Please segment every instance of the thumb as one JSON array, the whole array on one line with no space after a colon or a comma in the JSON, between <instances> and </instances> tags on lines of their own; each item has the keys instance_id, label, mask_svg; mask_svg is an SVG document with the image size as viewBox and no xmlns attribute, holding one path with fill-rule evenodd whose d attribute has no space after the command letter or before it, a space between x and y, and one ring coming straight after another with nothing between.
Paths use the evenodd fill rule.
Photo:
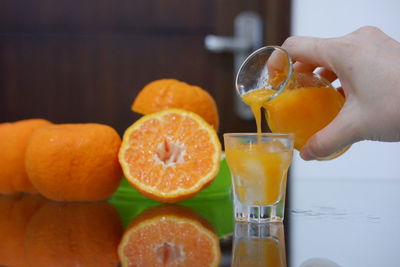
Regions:
<instances>
[{"instance_id":1,"label":"thumb","mask_svg":"<svg viewBox=\"0 0 400 267\"><path fill-rule=\"evenodd\" d=\"M346 109L345 105L334 120L324 128L312 136L303 147L300 152L301 157L305 160L326 159L331 156L332 157L336 156L335 152L340 152L340 150L360 140L357 128L357 118L352 111Z\"/></svg>"}]
</instances>

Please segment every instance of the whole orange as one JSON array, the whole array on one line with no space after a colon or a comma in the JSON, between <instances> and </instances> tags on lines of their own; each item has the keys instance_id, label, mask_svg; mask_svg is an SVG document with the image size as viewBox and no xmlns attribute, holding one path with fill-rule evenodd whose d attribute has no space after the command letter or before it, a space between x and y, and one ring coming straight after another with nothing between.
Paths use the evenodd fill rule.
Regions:
<instances>
[{"instance_id":1,"label":"whole orange","mask_svg":"<svg viewBox=\"0 0 400 267\"><path fill-rule=\"evenodd\" d=\"M0 126L0 193L7 194L22 192L29 192L31 193L36 192L27 175L25 168L25 155L26 149L32 134L38 128L51 124L49 121L42 119L28 119L10 123L1 123Z\"/></svg>"},{"instance_id":2,"label":"whole orange","mask_svg":"<svg viewBox=\"0 0 400 267\"><path fill-rule=\"evenodd\" d=\"M88 123L90 124L62 124L43 127L35 131L27 148L25 166L30 179L33 184L39 192L49 199L60 201L92 201L105 199L111 196L116 190L119 185L122 173L118 160L118 152L120 147L121 141L120 137L114 129L106 125Z\"/></svg>"},{"instance_id":3,"label":"whole orange","mask_svg":"<svg viewBox=\"0 0 400 267\"><path fill-rule=\"evenodd\" d=\"M145 115L171 108L175 108L182 109L193 112L202 117L206 121L213 126L215 130L218 130L219 124L218 110L214 99L207 91L197 86L192 85L173 79L160 79L147 84L139 93L135 99L131 107L132 111Z\"/></svg>"}]
</instances>

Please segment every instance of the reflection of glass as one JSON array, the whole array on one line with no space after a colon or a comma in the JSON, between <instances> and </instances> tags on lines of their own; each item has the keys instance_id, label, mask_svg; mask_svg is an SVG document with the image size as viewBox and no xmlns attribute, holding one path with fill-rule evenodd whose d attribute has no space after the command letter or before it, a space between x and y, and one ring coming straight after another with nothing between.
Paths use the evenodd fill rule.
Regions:
<instances>
[{"instance_id":1,"label":"reflection of glass","mask_svg":"<svg viewBox=\"0 0 400 267\"><path fill-rule=\"evenodd\" d=\"M224 134L225 150L227 162L230 168L234 192L234 203L235 217L237 221L252 221L257 222L282 221L284 216L284 210L286 187L287 172L292 160L293 144L293 136L290 134L262 134L231 133Z\"/></svg>"},{"instance_id":2,"label":"reflection of glass","mask_svg":"<svg viewBox=\"0 0 400 267\"><path fill-rule=\"evenodd\" d=\"M279 222L264 224L244 223L235 223L235 230L233 250L233 258L232 267L241 267L250 266L255 267L259 266L266 267L264 266L282 267L286 266L286 262L285 249L283 224Z\"/></svg>"},{"instance_id":3,"label":"reflection of glass","mask_svg":"<svg viewBox=\"0 0 400 267\"><path fill-rule=\"evenodd\" d=\"M261 107L265 108L267 121L271 131L279 133L293 133L295 137L295 148L299 150L303 147L311 136L326 126L334 119L341 109L345 101L343 95L339 92L326 80L314 73L298 73L293 71L293 63L290 55L283 49L277 46L267 46L257 50L248 57L240 68L236 78L236 85L237 91L246 104L250 105L254 113L258 115ZM330 159L340 155L348 149L346 148L328 157L320 159Z\"/></svg>"},{"instance_id":4,"label":"reflection of glass","mask_svg":"<svg viewBox=\"0 0 400 267\"><path fill-rule=\"evenodd\" d=\"M299 267L340 267L338 264L328 259L320 258L311 258L302 263Z\"/></svg>"},{"instance_id":5,"label":"reflection of glass","mask_svg":"<svg viewBox=\"0 0 400 267\"><path fill-rule=\"evenodd\" d=\"M190 209L182 206L174 205L163 205L148 209L134 219L125 232L119 246L118 252L122 266L218 266L221 260L221 254L218 237L213 228L206 220Z\"/></svg>"}]
</instances>

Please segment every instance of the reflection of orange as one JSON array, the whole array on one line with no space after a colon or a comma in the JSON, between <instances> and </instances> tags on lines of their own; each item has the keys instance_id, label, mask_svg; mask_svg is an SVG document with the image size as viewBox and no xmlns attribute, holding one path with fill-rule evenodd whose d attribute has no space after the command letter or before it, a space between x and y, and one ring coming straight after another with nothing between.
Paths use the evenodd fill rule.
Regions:
<instances>
[{"instance_id":1,"label":"reflection of orange","mask_svg":"<svg viewBox=\"0 0 400 267\"><path fill-rule=\"evenodd\" d=\"M27 228L25 239L25 246L28 266L54 267L71 266L94 266L98 267L105 266L118 266L117 248L122 232L122 226L116 211L109 203L105 202L83 203L65 203L49 202L44 206L35 214Z\"/></svg>"},{"instance_id":2,"label":"reflection of orange","mask_svg":"<svg viewBox=\"0 0 400 267\"><path fill-rule=\"evenodd\" d=\"M46 201L44 198L38 195L20 195L16 196L6 196L0 197L0 238L1 236L0 244L0 266L26 266L24 247L24 237L26 228L31 218L34 214Z\"/></svg>"},{"instance_id":3,"label":"reflection of orange","mask_svg":"<svg viewBox=\"0 0 400 267\"><path fill-rule=\"evenodd\" d=\"M0 193L11 194L9 193L24 192L36 192L36 191L30 182L25 170L24 164L25 160L25 151L33 131L42 126L50 124L48 121L41 119L29 119L11 123L4 123L0 124Z\"/></svg>"},{"instance_id":4,"label":"reflection of orange","mask_svg":"<svg viewBox=\"0 0 400 267\"><path fill-rule=\"evenodd\" d=\"M114 129L106 125L96 124L62 124L43 127L35 131L28 146L26 156L26 170L32 182L38 191L45 196L50 199L62 201L91 201L104 199L112 195L118 187L122 173L117 156L121 141L120 137Z\"/></svg>"},{"instance_id":5,"label":"reflection of orange","mask_svg":"<svg viewBox=\"0 0 400 267\"><path fill-rule=\"evenodd\" d=\"M131 109L136 112L143 114L148 114L171 108L177 108L187 110L196 113L214 127L214 129L218 130L219 122L217 107L215 102L211 95L208 92L197 86L190 85L184 82L173 79L160 79L150 83L143 88L135 99Z\"/></svg>"},{"instance_id":6,"label":"reflection of orange","mask_svg":"<svg viewBox=\"0 0 400 267\"><path fill-rule=\"evenodd\" d=\"M125 232L118 249L119 256L123 266L188 266L192 267L199 266L203 267L208 266L218 266L221 258L218 238L211 226L206 221L191 210L181 206L164 205L147 210L138 216L132 223Z\"/></svg>"},{"instance_id":7,"label":"reflection of orange","mask_svg":"<svg viewBox=\"0 0 400 267\"><path fill-rule=\"evenodd\" d=\"M200 117L192 112L176 109L171 109L147 115L137 121L125 131L119 155L119 159L125 175L127 179L134 187L145 195L156 200L166 202L175 202L192 197L213 181L218 171L221 151L221 145L214 129Z\"/></svg>"}]
</instances>

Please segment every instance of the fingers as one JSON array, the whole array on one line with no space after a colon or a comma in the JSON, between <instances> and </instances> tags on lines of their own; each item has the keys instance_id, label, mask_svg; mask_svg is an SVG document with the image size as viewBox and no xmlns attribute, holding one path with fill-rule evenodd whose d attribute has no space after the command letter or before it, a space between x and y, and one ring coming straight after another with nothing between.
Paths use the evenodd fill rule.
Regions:
<instances>
[{"instance_id":1,"label":"fingers","mask_svg":"<svg viewBox=\"0 0 400 267\"><path fill-rule=\"evenodd\" d=\"M357 121L356 116L351 113L346 111L345 106L338 115L330 124L310 138L306 144L302 149L300 153L301 157L305 160L311 160L325 158L346 147L362 139L358 136L358 132L355 126Z\"/></svg>"},{"instance_id":2,"label":"fingers","mask_svg":"<svg viewBox=\"0 0 400 267\"><path fill-rule=\"evenodd\" d=\"M283 48L288 51L292 56L294 61L299 61L310 65L319 66L332 70L331 62L329 61L330 55L333 51L328 48L330 39L319 38L309 37L304 37L297 36L293 37L289 37L282 45L282 49Z\"/></svg>"},{"instance_id":3,"label":"fingers","mask_svg":"<svg viewBox=\"0 0 400 267\"><path fill-rule=\"evenodd\" d=\"M313 65L300 62L295 62L293 68L295 72L302 73L313 72L315 70L316 66Z\"/></svg>"},{"instance_id":4,"label":"fingers","mask_svg":"<svg viewBox=\"0 0 400 267\"><path fill-rule=\"evenodd\" d=\"M273 74L276 72L285 72L289 69L290 59L287 53L286 53L280 49L275 49L271 54L268 59L267 62L267 66L269 73Z\"/></svg>"},{"instance_id":5,"label":"fingers","mask_svg":"<svg viewBox=\"0 0 400 267\"><path fill-rule=\"evenodd\" d=\"M317 71L318 74L330 82L332 82L337 79L337 75L332 70L332 64L329 60L330 58L329 56L333 49L328 49L329 43L331 39L316 38L310 37L291 37L286 40L282 46L282 48L286 49L292 56L294 61L296 61L294 65L294 70L297 72L312 72L318 67L323 67Z\"/></svg>"},{"instance_id":6,"label":"fingers","mask_svg":"<svg viewBox=\"0 0 400 267\"><path fill-rule=\"evenodd\" d=\"M317 74L326 79L327 81L332 82L336 80L337 78L337 76L333 71L323 68L318 71L317 70Z\"/></svg>"}]
</instances>

